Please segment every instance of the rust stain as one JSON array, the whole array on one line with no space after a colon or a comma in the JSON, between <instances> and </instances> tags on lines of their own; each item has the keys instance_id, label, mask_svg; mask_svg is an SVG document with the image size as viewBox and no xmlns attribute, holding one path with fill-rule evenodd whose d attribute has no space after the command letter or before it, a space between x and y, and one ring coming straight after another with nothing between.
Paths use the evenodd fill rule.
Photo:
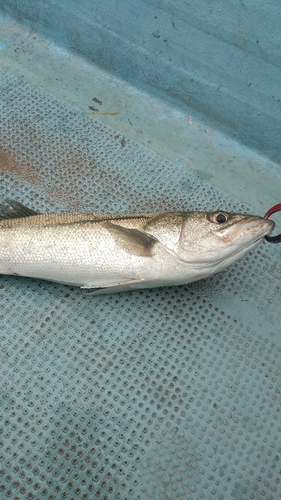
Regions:
<instances>
[{"instance_id":1,"label":"rust stain","mask_svg":"<svg viewBox=\"0 0 281 500\"><path fill-rule=\"evenodd\" d=\"M67 206L69 211L81 212L81 199L84 205L95 203L95 198L108 198L108 203L103 205L103 211L112 212L111 199L114 203L118 200L122 201L125 193L126 211L150 211L165 209L173 209L172 203L167 202L165 195L155 196L149 188L148 192L140 192L136 189L131 189L130 180L127 180L126 173L121 171L105 158L100 158L99 151L90 153L82 145L78 151L67 141L59 145L55 141L51 145L49 150L43 147L44 142L37 130L36 144L30 141L28 150L25 143L23 150L28 151L33 159L32 152L36 147L39 158L33 163L23 160L20 151L14 151L4 145L4 141L0 142L0 171L3 175L8 172L14 182L24 180L40 189L39 201L47 196L49 204L49 211L53 211L54 201L60 200ZM114 137L123 149L126 145L126 139L117 133ZM44 157L44 165L41 161L40 153L41 149ZM88 190L88 185L92 186L92 190Z\"/></svg>"},{"instance_id":2,"label":"rust stain","mask_svg":"<svg viewBox=\"0 0 281 500\"><path fill-rule=\"evenodd\" d=\"M2 146L0 144L0 170L5 171L9 171L19 178L23 179L32 184L41 184L41 179L39 175L36 171L36 168L31 165L27 163L23 163L17 160L17 156L16 153L11 152L7 150Z\"/></svg>"},{"instance_id":3,"label":"rust stain","mask_svg":"<svg viewBox=\"0 0 281 500\"><path fill-rule=\"evenodd\" d=\"M22 162L17 152L9 150L0 144L0 171L2 175L6 172L10 172L14 180L21 179L38 186L48 195L57 200L63 200L72 210L79 211L79 202L78 191L76 187L77 182L82 177L87 177L92 180L95 171L95 177L102 177L102 172L97 173L97 164L87 155L79 154L70 147L60 148L54 147L52 150L52 157L56 159L56 163L61 169L54 169L52 173L52 180L45 178L44 169L39 165L33 165L27 162Z\"/></svg>"}]
</instances>

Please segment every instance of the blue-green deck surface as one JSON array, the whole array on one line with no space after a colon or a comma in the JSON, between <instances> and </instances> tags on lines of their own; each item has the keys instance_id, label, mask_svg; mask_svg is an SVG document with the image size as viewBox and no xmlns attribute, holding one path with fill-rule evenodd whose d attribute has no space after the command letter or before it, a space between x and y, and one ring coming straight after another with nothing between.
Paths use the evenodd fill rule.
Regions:
<instances>
[{"instance_id":1,"label":"blue-green deck surface","mask_svg":"<svg viewBox=\"0 0 281 500\"><path fill-rule=\"evenodd\" d=\"M281 474L280 245L263 244L246 258L213 278L186 286L148 290L110 296L92 297L79 289L36 280L5 276L0 277L0 499L119 499L124 500L279 499ZM19 2L8 0L1 3L4 14L0 16L0 201L10 197L45 212L80 211L146 211L171 209L234 210L261 214L280 200L281 189L278 100L279 85L278 2L227 3L216 1L206 10L207 2L120 2ZM89 105L100 111L90 115Z\"/></svg>"}]
</instances>

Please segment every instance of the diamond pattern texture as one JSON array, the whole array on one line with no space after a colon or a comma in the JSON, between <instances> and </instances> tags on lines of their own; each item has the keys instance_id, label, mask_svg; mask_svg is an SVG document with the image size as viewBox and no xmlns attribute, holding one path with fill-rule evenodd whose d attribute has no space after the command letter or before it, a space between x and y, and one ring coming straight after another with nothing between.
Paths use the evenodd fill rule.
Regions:
<instances>
[{"instance_id":1,"label":"diamond pattern texture","mask_svg":"<svg viewBox=\"0 0 281 500\"><path fill-rule=\"evenodd\" d=\"M280 499L281 435L280 251L278 246L265 243L239 263L208 280L180 287L146 290L110 296L93 297L77 288L36 280L5 276L0 278L0 494L2 499L121 499L125 500L204 499ZM198 180L183 168L166 161L142 145L135 143L76 108L54 98L50 93L6 72L0 71L0 114L1 200L12 198L44 212L113 212L185 209L252 211L211 186Z\"/></svg>"}]
</instances>

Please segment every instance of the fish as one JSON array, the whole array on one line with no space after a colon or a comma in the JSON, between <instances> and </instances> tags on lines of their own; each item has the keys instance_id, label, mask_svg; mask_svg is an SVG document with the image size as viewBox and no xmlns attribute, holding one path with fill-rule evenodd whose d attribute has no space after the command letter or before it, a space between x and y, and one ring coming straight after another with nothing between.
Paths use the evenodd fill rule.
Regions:
<instances>
[{"instance_id":1,"label":"fish","mask_svg":"<svg viewBox=\"0 0 281 500\"><path fill-rule=\"evenodd\" d=\"M79 287L90 290L94 295L107 294L145 288L180 285L203 279L223 270L244 256L262 242L263 238L274 230L274 221L247 214L228 213L220 210L213 212L187 211L122 214L42 214L13 200L7 200L5 205L0 205L0 274L21 276L46 280Z\"/></svg>"}]
</instances>

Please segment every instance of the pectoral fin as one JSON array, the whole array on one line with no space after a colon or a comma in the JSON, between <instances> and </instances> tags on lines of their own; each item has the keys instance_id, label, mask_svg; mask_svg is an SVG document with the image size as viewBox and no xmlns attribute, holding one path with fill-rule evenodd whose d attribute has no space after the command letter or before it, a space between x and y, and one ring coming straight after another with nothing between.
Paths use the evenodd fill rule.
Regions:
<instances>
[{"instance_id":1,"label":"pectoral fin","mask_svg":"<svg viewBox=\"0 0 281 500\"><path fill-rule=\"evenodd\" d=\"M129 254L130 254L142 257L151 257L153 246L159 241L153 236L145 233L137 229L132 229L121 226L107 221L104 225L114 239L117 246Z\"/></svg>"}]
</instances>

